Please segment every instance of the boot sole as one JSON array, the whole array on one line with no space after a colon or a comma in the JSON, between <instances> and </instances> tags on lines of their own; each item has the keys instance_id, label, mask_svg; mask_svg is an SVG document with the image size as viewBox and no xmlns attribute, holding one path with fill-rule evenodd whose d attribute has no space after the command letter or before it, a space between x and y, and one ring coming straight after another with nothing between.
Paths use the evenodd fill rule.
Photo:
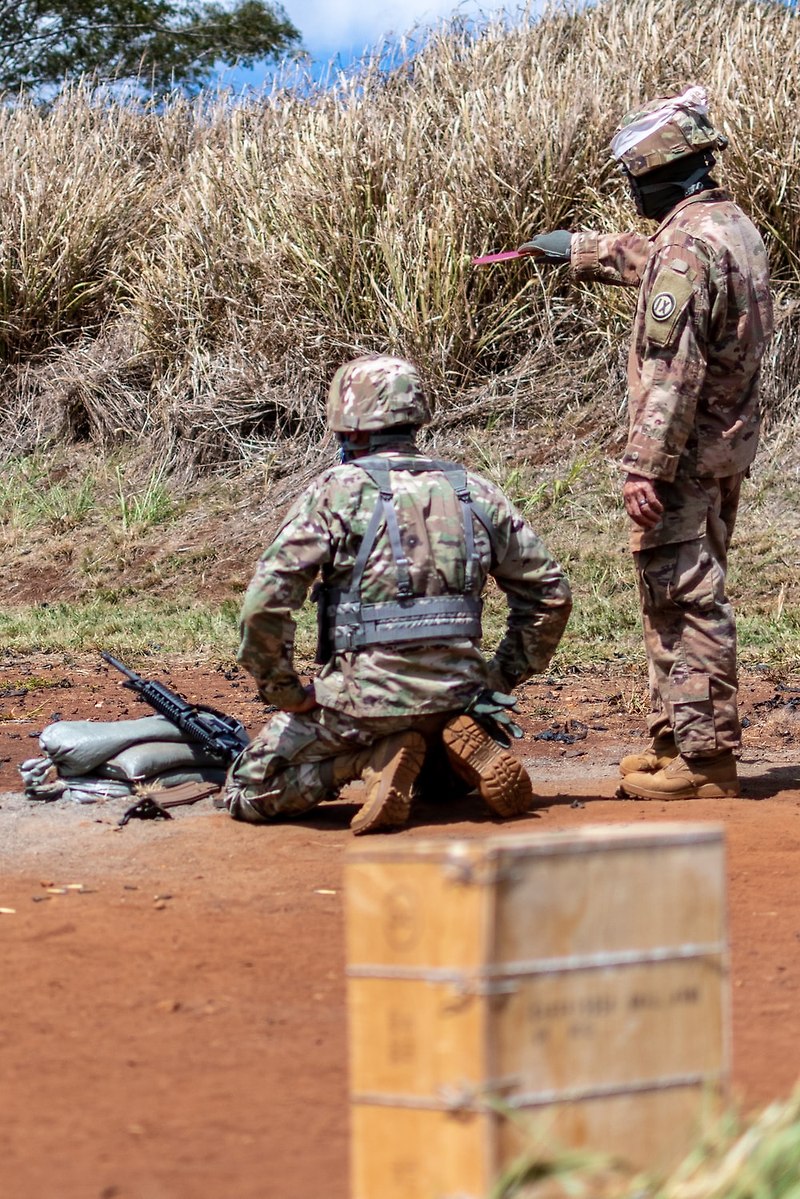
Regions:
<instances>
[{"instance_id":1,"label":"boot sole","mask_svg":"<svg viewBox=\"0 0 800 1199\"><path fill-rule=\"evenodd\" d=\"M704 784L689 791L669 793L656 789L649 789L645 786L636 784L632 785L623 781L620 787L625 794L633 797L654 800L675 801L680 800L703 799L738 798L740 793L738 783L729 787L723 787L716 784Z\"/></svg>"},{"instance_id":2,"label":"boot sole","mask_svg":"<svg viewBox=\"0 0 800 1199\"><path fill-rule=\"evenodd\" d=\"M530 778L520 761L493 740L483 728L469 716L464 715L452 719L444 728L442 736L448 758L454 770L473 788L477 790L488 807L498 816L507 818L523 814L531 809L534 797Z\"/></svg>"},{"instance_id":3,"label":"boot sole","mask_svg":"<svg viewBox=\"0 0 800 1199\"><path fill-rule=\"evenodd\" d=\"M386 747L376 750L376 760L371 763L371 769L381 773L374 792L352 819L350 829L357 835L404 825L409 818L412 801L412 789L423 765L426 749L424 738L415 732L388 737Z\"/></svg>"}]
</instances>

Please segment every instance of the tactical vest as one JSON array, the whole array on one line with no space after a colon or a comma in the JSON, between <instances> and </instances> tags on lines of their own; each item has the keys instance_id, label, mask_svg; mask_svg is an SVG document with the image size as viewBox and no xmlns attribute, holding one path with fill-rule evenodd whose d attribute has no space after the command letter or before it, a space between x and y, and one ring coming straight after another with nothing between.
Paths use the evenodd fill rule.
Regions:
<instances>
[{"instance_id":1,"label":"tactical vest","mask_svg":"<svg viewBox=\"0 0 800 1199\"><path fill-rule=\"evenodd\" d=\"M369 456L355 459L348 463L365 471L378 489L378 498L355 561L348 589L333 588L326 583L318 584L311 596L318 602L319 639L317 661L324 664L334 652L351 651L382 644L439 642L457 639L479 639L482 635L480 557L475 545L473 516L478 519L489 537L495 559L495 534L489 514L469 493L465 469L453 463L419 457L385 458ZM414 595L409 562L404 553L391 485L390 470L442 474L460 502L465 552L465 575L463 592L438 595ZM396 592L394 600L372 603L362 602L361 587L364 571L384 523L388 536L396 573Z\"/></svg>"}]
</instances>

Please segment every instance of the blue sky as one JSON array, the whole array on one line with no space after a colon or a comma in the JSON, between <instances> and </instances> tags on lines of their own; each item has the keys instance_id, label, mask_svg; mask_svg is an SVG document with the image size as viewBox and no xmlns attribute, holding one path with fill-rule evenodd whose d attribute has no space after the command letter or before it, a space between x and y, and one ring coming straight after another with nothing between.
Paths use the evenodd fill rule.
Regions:
<instances>
[{"instance_id":1,"label":"blue sky","mask_svg":"<svg viewBox=\"0 0 800 1199\"><path fill-rule=\"evenodd\" d=\"M410 31L416 24L431 25L456 13L470 18L489 17L510 8L516 12L520 6L507 0L412 0L333 0L284 0L283 7L288 17L301 32L304 47L311 57L316 75L332 60L343 66L386 37L399 36ZM252 72L227 72L222 81L236 90L246 84L257 85L264 77L265 71L257 69Z\"/></svg>"},{"instance_id":2,"label":"blue sky","mask_svg":"<svg viewBox=\"0 0 800 1199\"><path fill-rule=\"evenodd\" d=\"M457 11L471 17L501 11L504 7L503 0L483 0L479 4L472 0L459 4L452 0L380 0L376 3L368 0L289 0L283 6L289 18L302 32L304 44L314 58L328 59L338 53L348 56L356 55L388 34L402 35L417 23L430 24Z\"/></svg>"}]
</instances>

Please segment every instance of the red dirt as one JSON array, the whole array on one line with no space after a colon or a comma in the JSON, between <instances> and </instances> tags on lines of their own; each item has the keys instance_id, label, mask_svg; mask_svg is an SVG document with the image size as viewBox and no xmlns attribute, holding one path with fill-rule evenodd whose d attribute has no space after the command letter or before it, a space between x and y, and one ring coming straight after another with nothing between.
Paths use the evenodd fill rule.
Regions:
<instances>
[{"instance_id":1,"label":"red dirt","mask_svg":"<svg viewBox=\"0 0 800 1199\"><path fill-rule=\"evenodd\" d=\"M120 719L147 713L102 664L41 657L0 663L0 907L16 910L0 918L5 965L0 980L0 1095L0 1194L6 1199L56 1196L60 1199L306 1199L346 1199L348 1141L342 879L355 791L301 823L257 828L234 823L208 801L175 810L173 821L116 823L124 801L92 806L31 803L20 795L16 764L37 753L36 734L54 718ZM796 899L800 812L800 697L766 673L745 678L741 693L748 724L742 758L743 796L740 800L662 804L614 799L619 754L643 743L641 679L582 674L530 684L521 692L527 738L520 747L543 805L528 817L499 827L473 797L414 812L412 828L394 836L480 837L488 833L562 829L595 823L679 820L723 822L727 833L732 960L734 1095L746 1110L788 1095L800 1075L800 910ZM195 663L173 664L158 677L185 696L224 708L255 731L264 713L245 675ZM571 744L532 738L565 730L567 720L587 725L587 736ZM85 890L50 893L70 882Z\"/></svg>"}]
</instances>

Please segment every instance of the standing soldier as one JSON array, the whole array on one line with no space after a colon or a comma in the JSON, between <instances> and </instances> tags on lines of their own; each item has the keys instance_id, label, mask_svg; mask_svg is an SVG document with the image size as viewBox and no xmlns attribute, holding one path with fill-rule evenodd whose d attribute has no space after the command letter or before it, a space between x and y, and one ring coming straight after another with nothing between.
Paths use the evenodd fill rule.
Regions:
<instances>
[{"instance_id":1,"label":"standing soldier","mask_svg":"<svg viewBox=\"0 0 800 1199\"><path fill-rule=\"evenodd\" d=\"M734 753L740 746L734 613L725 591L727 559L743 479L753 461L759 437L759 369L773 323L766 250L755 226L711 176L715 151L728 145L709 120L705 90L693 86L680 96L657 99L625 117L611 141L611 152L624 171L638 214L660 223L654 235L553 232L535 237L521 249L551 262L569 262L575 277L640 288L628 363L629 439L622 461L624 506L633 524L631 542L638 580L650 682L652 743L647 751L621 759L622 789L627 795L656 799L735 796L739 791Z\"/></svg>"},{"instance_id":2,"label":"standing soldier","mask_svg":"<svg viewBox=\"0 0 800 1199\"><path fill-rule=\"evenodd\" d=\"M258 564L241 610L239 659L253 675L263 700L281 709L231 766L224 800L233 818L256 823L304 814L356 777L365 779L365 801L350 825L357 834L405 824L426 751L443 747L451 768L479 792L494 814L507 818L529 810L533 799L529 774L510 751L505 729L520 733L508 715L515 702L505 693L547 666L562 635L572 603L563 571L499 489L453 463L429 459L415 447L415 432L430 419L430 409L414 366L392 357L363 357L343 366L333 378L328 401L329 424L339 437L343 462L323 473L301 496ZM319 573L317 587L322 671L312 686L303 688L293 665L294 619ZM506 634L489 662L481 654L481 593L490 574L508 598L509 612Z\"/></svg>"}]
</instances>

